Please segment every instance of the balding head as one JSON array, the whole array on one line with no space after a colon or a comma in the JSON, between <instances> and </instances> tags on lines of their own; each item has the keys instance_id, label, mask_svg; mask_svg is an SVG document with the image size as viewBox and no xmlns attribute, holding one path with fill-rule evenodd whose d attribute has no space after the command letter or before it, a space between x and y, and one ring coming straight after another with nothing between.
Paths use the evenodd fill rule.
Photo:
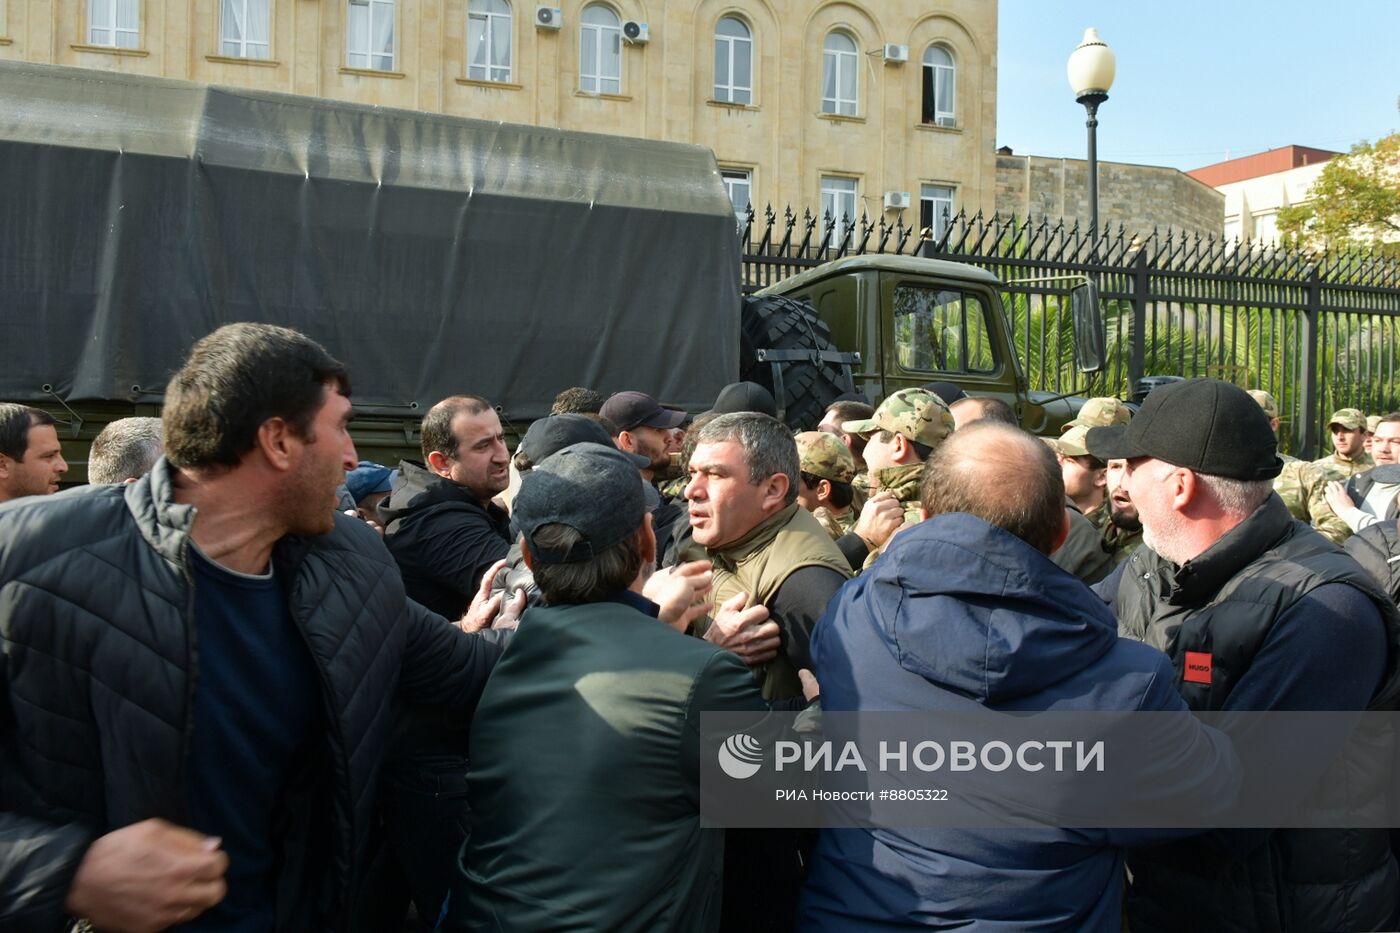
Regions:
<instances>
[{"instance_id":1,"label":"balding head","mask_svg":"<svg viewBox=\"0 0 1400 933\"><path fill-rule=\"evenodd\" d=\"M965 512L1013 534L1047 555L1063 542L1066 530L1065 491L1057 460L1046 444L1016 427L990 421L980 421L955 431L926 462L921 485L921 501L929 516L955 512Z\"/></svg>"},{"instance_id":2,"label":"balding head","mask_svg":"<svg viewBox=\"0 0 1400 933\"><path fill-rule=\"evenodd\" d=\"M953 403L950 407L957 429L962 429L971 424L981 421L986 421L1014 426L1019 426L1014 411L1003 400L993 397L976 397L968 396Z\"/></svg>"}]
</instances>

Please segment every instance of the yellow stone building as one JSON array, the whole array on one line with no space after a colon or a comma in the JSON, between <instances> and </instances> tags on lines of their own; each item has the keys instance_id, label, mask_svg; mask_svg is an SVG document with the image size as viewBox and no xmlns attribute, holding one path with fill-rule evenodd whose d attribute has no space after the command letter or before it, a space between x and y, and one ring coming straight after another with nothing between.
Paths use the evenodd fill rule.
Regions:
<instances>
[{"instance_id":1,"label":"yellow stone building","mask_svg":"<svg viewBox=\"0 0 1400 933\"><path fill-rule=\"evenodd\" d=\"M996 188L995 133L997 5L993 0L884 0L880 4L822 0L548 0L542 5L514 0L0 0L0 58L152 75L510 122L702 144L714 150L736 204L822 206L837 213L938 226L945 211L993 209Z\"/></svg>"}]
</instances>

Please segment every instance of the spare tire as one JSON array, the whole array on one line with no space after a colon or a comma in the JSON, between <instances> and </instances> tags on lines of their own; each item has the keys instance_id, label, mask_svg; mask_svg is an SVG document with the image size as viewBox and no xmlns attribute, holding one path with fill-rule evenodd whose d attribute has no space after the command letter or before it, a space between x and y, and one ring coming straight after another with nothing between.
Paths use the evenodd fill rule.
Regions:
<instances>
[{"instance_id":1,"label":"spare tire","mask_svg":"<svg viewBox=\"0 0 1400 933\"><path fill-rule=\"evenodd\" d=\"M827 406L840 395L853 391L853 385L839 362L807 359L782 362L782 392L774 384L772 362L758 360L758 350L806 350L822 352L836 350L831 340L830 329L808 304L780 296L746 297L741 310L741 379L756 383L771 391L779 406L779 414L788 426L801 430L815 430Z\"/></svg>"}]
</instances>

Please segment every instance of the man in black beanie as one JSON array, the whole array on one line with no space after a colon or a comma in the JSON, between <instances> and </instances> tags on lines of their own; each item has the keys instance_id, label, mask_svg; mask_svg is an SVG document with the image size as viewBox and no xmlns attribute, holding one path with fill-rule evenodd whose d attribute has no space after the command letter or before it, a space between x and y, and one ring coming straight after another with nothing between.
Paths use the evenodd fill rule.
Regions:
<instances>
[{"instance_id":1,"label":"man in black beanie","mask_svg":"<svg viewBox=\"0 0 1400 933\"><path fill-rule=\"evenodd\" d=\"M1167 653L1177 671L1179 691L1194 710L1223 711L1396 709L1400 686L1396 663L1400 618L1394 605L1351 557L1304 523L1296 522L1271 486L1282 467L1269 419L1244 389L1217 380L1192 379L1154 389L1130 424L1091 428L1084 443L1100 460L1126 460L1124 483L1143 525L1143 544L1097 590L1114 606L1121 635L1141 639ZM1216 929L1394 929L1400 878L1385 830L1225 831L1131 854L1128 914L1134 932L1196 928L1207 918ZM1299 756L1293 775L1246 775L1246 787L1280 778L1325 789L1350 807L1385 790L1363 772L1388 774L1381 761L1345 774L1327 770L1331 755Z\"/></svg>"}]
</instances>

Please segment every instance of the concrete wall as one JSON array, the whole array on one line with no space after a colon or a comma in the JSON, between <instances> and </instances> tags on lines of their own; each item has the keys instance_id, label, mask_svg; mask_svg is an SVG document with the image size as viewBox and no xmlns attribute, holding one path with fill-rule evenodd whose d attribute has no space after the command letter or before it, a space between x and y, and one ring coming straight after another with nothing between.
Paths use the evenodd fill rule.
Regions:
<instances>
[{"instance_id":1,"label":"concrete wall","mask_svg":"<svg viewBox=\"0 0 1400 933\"><path fill-rule=\"evenodd\" d=\"M818 207L822 174L854 177L864 208L877 218L886 190L910 191L914 203L903 219L916 224L921 183L955 186L955 208L991 210L994 201L997 4L986 0L944 0L933 9L918 0L857 3L844 0L695 0L684 4L653 0L608 0L621 19L649 23L651 43L623 47L621 94L599 95L578 92L579 26L584 0L560 0L565 26L556 32L534 27L535 2L513 0L513 70L509 84L466 80L467 0L397 0L395 70L375 72L346 68L346 0L270 0L271 52L268 61L229 59L218 55L220 0L140 0L140 46L135 49L99 49L87 45L88 0L0 0L0 58L154 75L504 121L702 144L712 148L722 166L752 171L754 205ZM714 102L714 28L725 14L743 18L754 34L754 100L747 107ZM821 113L822 47L827 32L837 27L854 36L861 56L857 115L843 118ZM956 126L936 127L921 124L922 55L936 41L952 50L957 64ZM879 53L886 42L910 46L908 64L886 64Z\"/></svg>"},{"instance_id":2,"label":"concrete wall","mask_svg":"<svg viewBox=\"0 0 1400 933\"><path fill-rule=\"evenodd\" d=\"M1220 236L1224 214L1224 195L1175 169L1101 161L1099 165L1099 224L1123 225L1129 232L1148 233L1156 226ZM1087 229L1089 214L1087 161L1016 155L997 155L996 208L1000 214L1032 215L1057 219L1063 217L1067 226L1077 221Z\"/></svg>"}]
</instances>

